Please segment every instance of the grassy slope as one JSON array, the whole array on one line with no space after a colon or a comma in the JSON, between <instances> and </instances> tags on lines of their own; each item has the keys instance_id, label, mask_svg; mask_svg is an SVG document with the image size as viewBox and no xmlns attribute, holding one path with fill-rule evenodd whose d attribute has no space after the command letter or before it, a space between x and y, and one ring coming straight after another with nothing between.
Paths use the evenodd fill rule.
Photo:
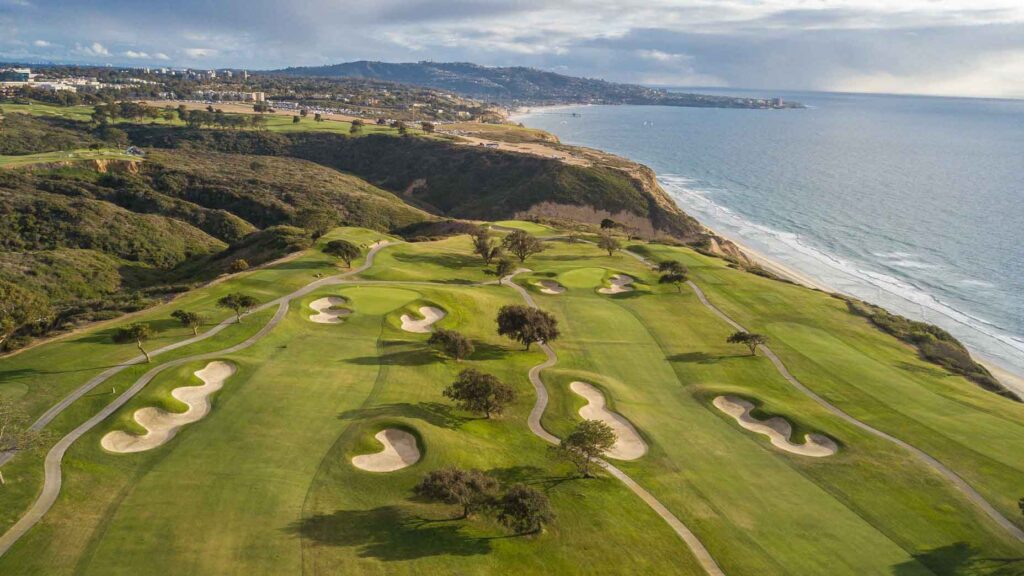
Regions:
<instances>
[{"instance_id":1,"label":"grassy slope","mask_svg":"<svg viewBox=\"0 0 1024 576\"><path fill-rule=\"evenodd\" d=\"M1016 501L1024 491L1024 464L1011 447L1024 444L1024 405L1001 398L916 357L913 351L860 318L848 313L844 303L823 294L746 275L724 267L718 260L692 255L687 262L699 267L701 284L711 300L747 328L769 335L774 349L795 376L847 412L883 430L892 432L932 454L966 478L1007 516L1021 523Z\"/></svg>"},{"instance_id":2,"label":"grassy slope","mask_svg":"<svg viewBox=\"0 0 1024 576\"><path fill-rule=\"evenodd\" d=\"M38 164L44 164L90 160L124 160L137 161L137 157L127 154L120 150L110 149L93 150L89 149L74 150L23 155L0 156L0 168L23 167Z\"/></svg>"},{"instance_id":3,"label":"grassy slope","mask_svg":"<svg viewBox=\"0 0 1024 576\"><path fill-rule=\"evenodd\" d=\"M264 342L231 358L242 369L216 398L214 413L153 453L119 458L103 454L97 440L110 427L130 427L131 410L147 404L167 404L167 393L201 364L163 375L127 408L72 449L67 492L41 527L0 561L0 573L16 566L24 573L115 573L119 570L174 572L348 572L497 571L513 565L525 572L564 572L580 566L583 550L598 557L584 566L622 572L621 553L631 569L650 573L692 569L674 535L612 480L558 482L542 480L562 475L522 424L532 399L524 374L541 356L514 352L491 335L493 309L514 299L507 289L458 287L457 281L490 279L468 261L467 238L388 248L369 277L451 282L451 288L328 289L294 304L289 319ZM723 342L729 330L689 293L651 285L655 278L624 254L609 258L591 246L559 244L527 263L536 278L555 278L570 289L562 296L539 296L541 306L559 315L565 334L556 344L560 364L544 374L553 398L544 425L564 434L582 401L567 390L570 380L584 379L605 389L611 405L635 422L652 448L646 457L621 465L694 529L728 573L965 574L972 556L1013 558L1023 554L941 479L896 449L840 422L787 385L764 358L751 358ZM712 299L747 326L766 332L795 375L853 413L933 452L1003 507L1024 488L1009 456L1020 452L1020 406L978 390L960 377L946 376L824 295L740 273L687 250L650 246L655 255L683 258ZM453 461L530 479L548 487L560 519L537 541L486 538L502 533L483 519L460 524L416 518L441 519L451 511L408 501L409 488L422 471ZM459 367L434 361L417 337L397 330L396 315L421 301L439 304L454 314L442 322L489 342L473 360L518 386L523 399L500 421L469 420L447 409L438 392ZM722 392L742 394L796 423L797 432L822 431L841 441L842 451L819 461L781 453L708 405L711 398ZM372 433L392 423L412 428L425 440L425 460L407 471L385 475L358 472L346 463L353 454L375 451ZM340 292L351 297L356 314L342 326L317 326L304 321L302 307L317 296ZM325 262L315 254L277 269L248 274L250 289L283 290L281 283L304 284ZM30 374L43 360L69 362L41 354L50 348L101 356L113 346L81 339L48 345L3 361L4 372ZM610 299L593 291L618 270L645 280L637 292ZM101 403L88 399L58 424L66 428ZM192 294L197 306L208 306L221 286ZM0 391L27 390L3 379ZM82 373L67 378L65 387L87 379ZM795 339L810 329L815 341Z\"/></svg>"}]
</instances>

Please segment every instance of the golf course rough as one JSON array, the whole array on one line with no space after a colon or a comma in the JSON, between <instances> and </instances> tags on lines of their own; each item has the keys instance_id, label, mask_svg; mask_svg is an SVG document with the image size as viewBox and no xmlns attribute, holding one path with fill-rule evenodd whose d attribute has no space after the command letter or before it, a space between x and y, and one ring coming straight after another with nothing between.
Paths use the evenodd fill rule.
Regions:
<instances>
[{"instance_id":1,"label":"golf course rough","mask_svg":"<svg viewBox=\"0 0 1024 576\"><path fill-rule=\"evenodd\" d=\"M390 472L405 468L414 464L420 459L420 453L415 436L409 432L395 428L387 428L379 432L374 436L383 446L383 450L376 453L356 456L352 458L352 464L359 469L374 472Z\"/></svg>"},{"instance_id":2,"label":"golf course rough","mask_svg":"<svg viewBox=\"0 0 1024 576\"><path fill-rule=\"evenodd\" d=\"M347 302L344 298L337 296L327 296L316 300L310 303L309 307L317 313L309 316L309 320L316 323L329 324L341 323L345 317L351 314L351 310L341 307Z\"/></svg>"},{"instance_id":3,"label":"golf course rough","mask_svg":"<svg viewBox=\"0 0 1024 576\"><path fill-rule=\"evenodd\" d=\"M187 411L180 413L173 413L154 407L147 407L137 410L134 415L136 422L147 430L146 434L140 436L121 431L112 431L102 437L101 446L108 451L118 453L131 453L145 451L162 445L174 437L182 427L200 420L208 414L211 408L209 397L222 388L225 381L235 373L236 369L234 365L223 361L213 361L194 374L204 383L200 386L185 386L174 389L171 393L174 398L188 405Z\"/></svg>"},{"instance_id":4,"label":"golf course rough","mask_svg":"<svg viewBox=\"0 0 1024 576\"><path fill-rule=\"evenodd\" d=\"M598 289L598 293L612 295L632 291L633 278L624 274L615 274L609 279L610 287L603 287Z\"/></svg>"},{"instance_id":5,"label":"golf course rough","mask_svg":"<svg viewBox=\"0 0 1024 576\"><path fill-rule=\"evenodd\" d=\"M402 329L408 332L419 333L430 333L432 325L446 316L446 312L438 308L431 306L423 306L418 308L418 313L423 317L420 319L415 319L408 314L404 314L400 317Z\"/></svg>"},{"instance_id":6,"label":"golf course rough","mask_svg":"<svg viewBox=\"0 0 1024 576\"><path fill-rule=\"evenodd\" d=\"M585 419L602 421L611 427L616 436L616 440L611 449L605 453L608 457L620 460L635 460L647 453L647 446L631 422L621 415L608 409L605 397L601 390L590 384L579 381L574 381L569 385L572 391L587 400L587 404L579 409L579 414Z\"/></svg>"},{"instance_id":7,"label":"golf course rough","mask_svg":"<svg viewBox=\"0 0 1024 576\"><path fill-rule=\"evenodd\" d=\"M733 417L743 428L769 437L772 445L787 452L804 456L821 458L834 455L838 450L836 443L828 437L818 434L805 434L806 443L802 445L791 442L792 427L786 419L776 416L762 421L753 417L750 412L756 407L747 400L732 396L717 396L712 403L720 410Z\"/></svg>"}]
</instances>

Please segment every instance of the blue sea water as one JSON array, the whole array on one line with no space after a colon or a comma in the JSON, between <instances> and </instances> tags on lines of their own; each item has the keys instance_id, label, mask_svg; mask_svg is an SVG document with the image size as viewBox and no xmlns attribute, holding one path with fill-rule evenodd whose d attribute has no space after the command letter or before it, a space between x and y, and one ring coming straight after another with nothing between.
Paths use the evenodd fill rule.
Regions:
<instances>
[{"instance_id":1,"label":"blue sea water","mask_svg":"<svg viewBox=\"0 0 1024 576\"><path fill-rule=\"evenodd\" d=\"M944 327L985 358L1019 373L1024 373L1024 101L816 93L763 93L807 104L807 110L743 110L632 106L585 106L542 109L516 117L520 122L555 133L562 141L606 150L649 165L679 206L711 228L838 290Z\"/></svg>"}]
</instances>

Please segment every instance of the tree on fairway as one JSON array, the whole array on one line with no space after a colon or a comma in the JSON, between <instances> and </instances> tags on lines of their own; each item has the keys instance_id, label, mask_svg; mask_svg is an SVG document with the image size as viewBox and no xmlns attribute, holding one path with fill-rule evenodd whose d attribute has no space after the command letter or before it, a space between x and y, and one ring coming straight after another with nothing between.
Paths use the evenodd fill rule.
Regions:
<instances>
[{"instance_id":1,"label":"tree on fairway","mask_svg":"<svg viewBox=\"0 0 1024 576\"><path fill-rule=\"evenodd\" d=\"M358 246L344 239L338 239L328 243L323 250L326 254L332 255L344 261L347 268L351 266L352 260L360 256L361 252Z\"/></svg>"},{"instance_id":2,"label":"tree on fairway","mask_svg":"<svg viewBox=\"0 0 1024 576\"><path fill-rule=\"evenodd\" d=\"M686 266L675 260L667 260L658 263L658 271L662 273L668 273L681 274L685 275L688 274L688 270Z\"/></svg>"},{"instance_id":3,"label":"tree on fairway","mask_svg":"<svg viewBox=\"0 0 1024 576\"><path fill-rule=\"evenodd\" d=\"M450 466L429 472L414 488L414 493L422 498L454 505L462 506L462 518L466 518L473 513L492 505L498 490L498 482L493 478L478 470L464 470Z\"/></svg>"},{"instance_id":4,"label":"tree on fairway","mask_svg":"<svg viewBox=\"0 0 1024 576\"><path fill-rule=\"evenodd\" d=\"M338 224L339 216L337 212L331 209L308 207L300 210L292 217L292 221L298 226L310 232L312 238L315 240L321 237Z\"/></svg>"},{"instance_id":5,"label":"tree on fairway","mask_svg":"<svg viewBox=\"0 0 1024 576\"><path fill-rule=\"evenodd\" d=\"M497 262L495 271L498 278L503 278L511 274L515 271L515 264L510 258L502 258Z\"/></svg>"},{"instance_id":6,"label":"tree on fairway","mask_svg":"<svg viewBox=\"0 0 1024 576\"><path fill-rule=\"evenodd\" d=\"M546 311L522 305L504 305L499 311L497 318L498 334L524 344L528 351L533 342L546 343L557 339L560 334L555 317Z\"/></svg>"},{"instance_id":7,"label":"tree on fairway","mask_svg":"<svg viewBox=\"0 0 1024 576\"><path fill-rule=\"evenodd\" d=\"M250 295L242 293L231 293L219 299L217 305L223 308L229 309L235 312L237 322L241 324L241 314L250 310L258 304L258 300Z\"/></svg>"},{"instance_id":8,"label":"tree on fairway","mask_svg":"<svg viewBox=\"0 0 1024 576\"><path fill-rule=\"evenodd\" d=\"M293 123L299 123L301 119L299 115L293 115L292 120Z\"/></svg>"},{"instance_id":9,"label":"tree on fairway","mask_svg":"<svg viewBox=\"0 0 1024 576\"><path fill-rule=\"evenodd\" d=\"M33 430L29 424L30 420L27 414L10 400L0 398L0 454L18 451L25 451L34 449L44 441L46 434L41 431ZM5 485L5 479L0 468L0 485Z\"/></svg>"},{"instance_id":10,"label":"tree on fairway","mask_svg":"<svg viewBox=\"0 0 1024 576\"><path fill-rule=\"evenodd\" d=\"M228 270L231 273L236 273L244 271L251 267L245 259L235 259L230 263Z\"/></svg>"},{"instance_id":11,"label":"tree on fairway","mask_svg":"<svg viewBox=\"0 0 1024 576\"><path fill-rule=\"evenodd\" d=\"M472 236L474 253L482 257L486 265L490 265L493 260L501 255L501 250L500 246L496 245L486 229L480 227Z\"/></svg>"},{"instance_id":12,"label":"tree on fairway","mask_svg":"<svg viewBox=\"0 0 1024 576\"><path fill-rule=\"evenodd\" d=\"M461 409L476 412L483 412L488 419L493 414L500 414L506 405L515 400L515 390L503 383L495 376L471 368L462 371L454 382L444 389L443 395L448 398L454 400Z\"/></svg>"},{"instance_id":13,"label":"tree on fairway","mask_svg":"<svg viewBox=\"0 0 1024 576\"><path fill-rule=\"evenodd\" d=\"M546 495L537 490L521 484L515 484L497 501L495 507L498 512L498 520L507 527L519 534L524 534L540 532L545 524L551 523L556 518Z\"/></svg>"},{"instance_id":14,"label":"tree on fairway","mask_svg":"<svg viewBox=\"0 0 1024 576\"><path fill-rule=\"evenodd\" d=\"M470 356L474 352L474 347L470 339L457 331L441 328L437 328L431 335L427 342L449 357L454 359L458 362Z\"/></svg>"},{"instance_id":15,"label":"tree on fairway","mask_svg":"<svg viewBox=\"0 0 1024 576\"><path fill-rule=\"evenodd\" d=\"M600 222L600 228L604 230L609 230L618 227L618 224L613 220L606 218Z\"/></svg>"},{"instance_id":16,"label":"tree on fairway","mask_svg":"<svg viewBox=\"0 0 1024 576\"><path fill-rule=\"evenodd\" d=\"M584 477L591 477L590 468L594 460L600 457L613 446L616 440L616 436L609 424L596 420L585 420L577 425L575 429L566 436L558 446L550 447L555 455L574 464L579 472Z\"/></svg>"},{"instance_id":17,"label":"tree on fairway","mask_svg":"<svg viewBox=\"0 0 1024 576\"><path fill-rule=\"evenodd\" d=\"M614 252L621 248L620 242L608 232L602 232L598 239L598 247L608 252L608 256L612 256Z\"/></svg>"},{"instance_id":18,"label":"tree on fairway","mask_svg":"<svg viewBox=\"0 0 1024 576\"><path fill-rule=\"evenodd\" d=\"M136 323L116 329L112 336L112 340L116 343L121 344L134 342L146 358L147 363L151 361L150 354L143 348L143 343L148 340L151 334L151 329L148 324L140 323Z\"/></svg>"},{"instance_id":19,"label":"tree on fairway","mask_svg":"<svg viewBox=\"0 0 1024 576\"><path fill-rule=\"evenodd\" d=\"M198 335L198 327L204 323L205 319L200 314L179 309L172 312L171 316L180 322L182 326L187 327L192 329L194 335Z\"/></svg>"},{"instance_id":20,"label":"tree on fairway","mask_svg":"<svg viewBox=\"0 0 1024 576\"><path fill-rule=\"evenodd\" d=\"M421 124L421 129L426 133L433 133L435 130L435 126L432 122L424 121Z\"/></svg>"},{"instance_id":21,"label":"tree on fairway","mask_svg":"<svg viewBox=\"0 0 1024 576\"><path fill-rule=\"evenodd\" d=\"M577 243L582 237L583 233L587 231L586 227L582 225L575 225L568 231L567 240L568 243L573 244Z\"/></svg>"},{"instance_id":22,"label":"tree on fairway","mask_svg":"<svg viewBox=\"0 0 1024 576\"><path fill-rule=\"evenodd\" d=\"M46 298L36 292L21 287L14 283L0 280L0 347L12 335L20 329L47 319L51 314L51 309Z\"/></svg>"},{"instance_id":23,"label":"tree on fairway","mask_svg":"<svg viewBox=\"0 0 1024 576\"><path fill-rule=\"evenodd\" d=\"M519 258L520 262L524 262L529 256L542 252L545 248L544 243L532 235L522 230L515 230L504 238L502 242L502 247Z\"/></svg>"},{"instance_id":24,"label":"tree on fairway","mask_svg":"<svg viewBox=\"0 0 1024 576\"><path fill-rule=\"evenodd\" d=\"M300 112L301 117L307 117L308 115L308 109L301 109Z\"/></svg>"},{"instance_id":25,"label":"tree on fairway","mask_svg":"<svg viewBox=\"0 0 1024 576\"><path fill-rule=\"evenodd\" d=\"M682 291L681 285L686 282L688 278L684 273L667 272L662 274L659 278L659 284L672 284L676 286L679 293L683 292Z\"/></svg>"},{"instance_id":26,"label":"tree on fairway","mask_svg":"<svg viewBox=\"0 0 1024 576\"><path fill-rule=\"evenodd\" d=\"M323 122L323 117L321 113L315 113L314 117L314 121L317 122Z\"/></svg>"},{"instance_id":27,"label":"tree on fairway","mask_svg":"<svg viewBox=\"0 0 1024 576\"><path fill-rule=\"evenodd\" d=\"M357 135L361 133L364 125L363 121L359 119L354 119L351 123L349 133L353 135Z\"/></svg>"},{"instance_id":28,"label":"tree on fairway","mask_svg":"<svg viewBox=\"0 0 1024 576\"><path fill-rule=\"evenodd\" d=\"M741 344L746 345L749 349L751 355L756 355L756 350L759 345L766 344L768 340L766 336L760 334L740 331L734 333L727 338L727 343Z\"/></svg>"}]
</instances>

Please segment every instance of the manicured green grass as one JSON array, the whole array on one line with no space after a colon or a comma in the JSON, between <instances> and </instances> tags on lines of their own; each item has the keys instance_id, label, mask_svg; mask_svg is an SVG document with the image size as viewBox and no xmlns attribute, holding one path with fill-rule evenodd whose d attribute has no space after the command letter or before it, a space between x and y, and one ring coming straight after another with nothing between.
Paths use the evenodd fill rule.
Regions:
<instances>
[{"instance_id":1,"label":"manicured green grass","mask_svg":"<svg viewBox=\"0 0 1024 576\"><path fill-rule=\"evenodd\" d=\"M71 120L82 121L89 121L94 110L93 106L88 105L68 106L60 106L40 103L26 104L0 103L0 108L5 113L22 113L40 116L54 116Z\"/></svg>"},{"instance_id":2,"label":"manicured green grass","mask_svg":"<svg viewBox=\"0 0 1024 576\"><path fill-rule=\"evenodd\" d=\"M85 160L124 160L141 161L140 157L127 154L121 150L109 149L92 150L88 149L79 149L79 150L48 152L36 154L15 156L0 156L0 168L22 167L37 164L80 161Z\"/></svg>"},{"instance_id":3,"label":"manicured green grass","mask_svg":"<svg viewBox=\"0 0 1024 576\"><path fill-rule=\"evenodd\" d=\"M163 373L124 408L73 446L67 458L64 492L46 519L0 561L0 573L93 574L190 573L685 573L700 573L682 542L622 484L603 474L596 480L574 480L525 425L534 397L525 373L544 356L495 336L496 308L521 301L509 287L470 285L493 279L464 237L387 247L364 277L374 284L325 287L294 301L285 321L255 346L224 358L240 369L214 398L213 412L162 447L136 455L111 455L99 448L100 437L112 429L136 430L131 414L145 405L181 409L169 394L207 362L192 363ZM644 458L616 463L693 529L727 574L978 574L998 560L1012 569L1024 547L1012 541L946 481L902 450L836 418L783 380L768 361L724 342L731 329L688 291L658 285L654 274L625 254L608 255L593 246L556 241L524 264L533 271L516 278L561 324L557 366L542 373L552 398L543 425L562 436L578 421L583 400L567 387L575 379L599 386L612 408L633 421L650 448ZM965 477L1006 513L1024 490L1022 408L918 359L912 350L852 315L833 297L743 273L685 249L643 244L635 248L657 259L680 258L713 301L746 326L769 335L772 347L803 382L849 412L928 451ZM425 472L449 464L486 469L505 482L524 481L547 492L559 517L542 535L513 538L486 516L453 521L454 509L412 499L411 488ZM0 389L37 413L95 372L100 359L133 351L107 343L103 331L93 331L0 361ZM331 272L338 265L314 249L298 259L196 291L150 314L157 319L178 306L210 311L217 296L240 288L268 300ZM752 398L762 410L793 422L798 442L807 431L828 434L840 444L839 454L819 460L781 452L713 407L710 400L725 393ZM454 409L440 391L466 366L492 372L515 387L520 397L501 418L487 420ZM428 303L449 313L438 325L471 335L478 351L462 364L440 359L425 346L426 335L402 332L398 315ZM396 473L370 473L352 467L351 457L380 450L372 435L390 425L410 430L421 440L422 461ZM354 313L339 325L308 322L310 301L326 295L343 295ZM38 484L39 461L19 456L17 496L0 502L23 507ZM257 329L269 312L194 348L215 351ZM107 402L108 397L79 401L54 427L65 431ZM615 272L636 277L636 291L610 297L597 292ZM342 228L329 235L369 245L379 233ZM562 295L544 295L532 283L552 279L568 288ZM75 375L43 375L44 366L93 367ZM110 383L123 389L143 371L135 367ZM184 337L180 329L168 327L161 338ZM506 222L545 235L528 223Z\"/></svg>"}]
</instances>

